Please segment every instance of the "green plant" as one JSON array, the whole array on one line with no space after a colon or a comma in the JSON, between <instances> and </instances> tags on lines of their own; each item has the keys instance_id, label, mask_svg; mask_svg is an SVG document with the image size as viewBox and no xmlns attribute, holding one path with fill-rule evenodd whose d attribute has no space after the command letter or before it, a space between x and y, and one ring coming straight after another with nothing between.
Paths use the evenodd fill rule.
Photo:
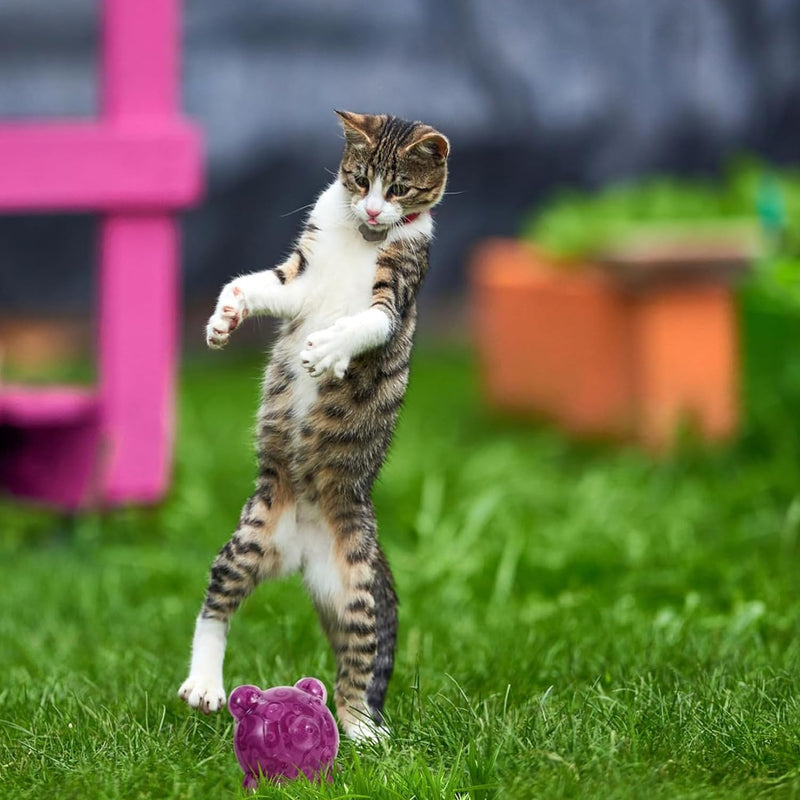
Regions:
<instances>
[{"instance_id":1,"label":"green plant","mask_svg":"<svg viewBox=\"0 0 800 800\"><path fill-rule=\"evenodd\" d=\"M594 254L622 242L643 225L672 224L695 230L740 225L743 220L754 221L759 215L763 222L776 228L773 245L777 253L800 256L800 171L784 170L779 173L756 161L740 159L729 167L724 176L717 181L685 178L653 177L635 182L618 184L590 194L568 190L560 193L543 207L529 214L522 224L522 235L553 255L570 259Z\"/></svg>"}]
</instances>

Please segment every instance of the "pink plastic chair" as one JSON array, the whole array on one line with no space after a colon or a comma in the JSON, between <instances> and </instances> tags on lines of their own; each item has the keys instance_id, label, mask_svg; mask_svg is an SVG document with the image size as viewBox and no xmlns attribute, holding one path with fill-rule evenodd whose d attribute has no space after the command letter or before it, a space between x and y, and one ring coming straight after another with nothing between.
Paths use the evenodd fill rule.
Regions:
<instances>
[{"instance_id":1,"label":"pink plastic chair","mask_svg":"<svg viewBox=\"0 0 800 800\"><path fill-rule=\"evenodd\" d=\"M174 212L195 202L202 192L200 134L179 113L179 63L180 13L179 0L103 0L101 84L102 112L98 121L17 123L0 125L0 212L93 211L101 213L98 335L99 385L95 390L63 387L32 388L0 386L0 485L18 495L69 509L134 502L153 502L163 496L169 482L172 455L174 380L177 349L179 234Z\"/></svg>"}]
</instances>

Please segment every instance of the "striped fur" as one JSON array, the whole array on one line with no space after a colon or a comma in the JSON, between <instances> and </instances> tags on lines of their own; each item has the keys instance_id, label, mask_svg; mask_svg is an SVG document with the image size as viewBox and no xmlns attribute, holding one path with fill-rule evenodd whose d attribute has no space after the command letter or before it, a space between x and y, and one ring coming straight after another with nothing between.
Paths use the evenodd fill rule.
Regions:
<instances>
[{"instance_id":1,"label":"striped fur","mask_svg":"<svg viewBox=\"0 0 800 800\"><path fill-rule=\"evenodd\" d=\"M397 599L389 565L379 545L371 491L386 455L406 390L416 318L416 296L427 271L432 222L428 209L442 198L446 177L447 139L428 126L387 117L339 113L345 130L345 148L338 179L320 196L293 251L274 269L237 278L225 287L206 331L210 347L221 347L246 316L269 313L284 320L266 371L257 425L258 469L255 491L242 510L238 526L213 563L205 599L196 628L190 675L179 692L190 704L212 712L223 702L222 669L226 632L232 614L260 581L300 570L337 659L335 701L341 726L353 738L376 735L393 666L397 627Z\"/></svg>"}]
</instances>

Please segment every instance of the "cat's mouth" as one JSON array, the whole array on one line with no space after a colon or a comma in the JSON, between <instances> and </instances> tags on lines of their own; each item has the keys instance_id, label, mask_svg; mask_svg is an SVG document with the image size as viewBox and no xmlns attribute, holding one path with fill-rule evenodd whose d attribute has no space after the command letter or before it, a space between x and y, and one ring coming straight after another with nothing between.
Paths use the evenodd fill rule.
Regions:
<instances>
[{"instance_id":1,"label":"cat's mouth","mask_svg":"<svg viewBox=\"0 0 800 800\"><path fill-rule=\"evenodd\" d=\"M362 218L363 223L371 228L378 229L378 230L392 227L395 221L389 220L380 220L376 217L369 216L365 219Z\"/></svg>"}]
</instances>

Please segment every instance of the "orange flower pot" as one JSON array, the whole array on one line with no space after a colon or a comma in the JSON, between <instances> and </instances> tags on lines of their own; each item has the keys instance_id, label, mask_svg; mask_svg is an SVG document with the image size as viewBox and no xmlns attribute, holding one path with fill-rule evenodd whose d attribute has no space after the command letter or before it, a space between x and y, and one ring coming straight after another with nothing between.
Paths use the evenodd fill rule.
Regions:
<instances>
[{"instance_id":1,"label":"orange flower pot","mask_svg":"<svg viewBox=\"0 0 800 800\"><path fill-rule=\"evenodd\" d=\"M603 262L561 265L531 245L519 241L498 239L485 242L476 249L471 267L471 288L475 335L488 399L496 408L545 415L573 433L635 439L656 450L669 447L680 424L690 422L704 438L716 441L736 431L739 415L739 371L736 314L729 278L746 267L747 255L720 250L614 256Z\"/></svg>"}]
</instances>

